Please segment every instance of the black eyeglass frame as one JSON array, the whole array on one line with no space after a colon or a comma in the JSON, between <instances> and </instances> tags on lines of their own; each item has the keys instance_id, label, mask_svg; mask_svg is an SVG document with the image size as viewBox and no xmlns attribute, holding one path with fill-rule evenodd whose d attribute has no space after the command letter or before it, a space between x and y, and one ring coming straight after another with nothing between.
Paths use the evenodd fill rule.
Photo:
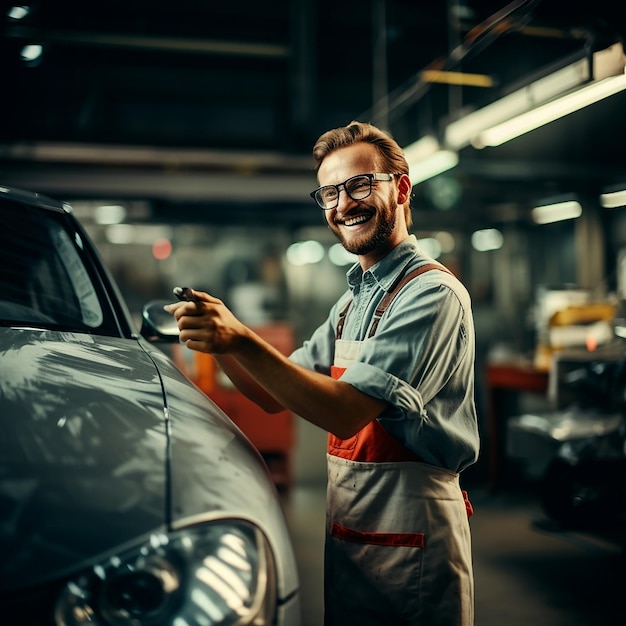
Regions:
<instances>
[{"instance_id":1,"label":"black eyeglass frame","mask_svg":"<svg viewBox=\"0 0 626 626\"><path fill-rule=\"evenodd\" d=\"M323 210L331 210L337 207L339 203L339 195L342 188L351 199L357 202L365 199L371 195L374 181L385 182L389 182L393 180L395 176L402 175L397 173L366 173L353 176L343 182L336 185L325 185L316 189L309 194L315 201L318 206ZM346 185L357 178L368 178L370 186L367 194L363 197L355 198L350 194ZM337 191L336 202L331 206L322 206L322 201L317 198L322 190L333 188Z\"/></svg>"}]
</instances>

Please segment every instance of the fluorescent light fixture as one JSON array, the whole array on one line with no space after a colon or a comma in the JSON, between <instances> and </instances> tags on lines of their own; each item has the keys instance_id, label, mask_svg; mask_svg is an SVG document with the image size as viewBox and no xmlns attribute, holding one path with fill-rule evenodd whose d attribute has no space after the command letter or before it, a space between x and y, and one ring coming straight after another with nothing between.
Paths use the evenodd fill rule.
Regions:
<instances>
[{"instance_id":1,"label":"fluorescent light fixture","mask_svg":"<svg viewBox=\"0 0 626 626\"><path fill-rule=\"evenodd\" d=\"M593 54L591 58L586 56L562 68L543 77L483 108L468 114L445 128L444 142L447 147L456 150L471 144L478 148L488 145L498 145L616 93L626 88L626 57L621 43L617 43Z\"/></svg>"},{"instance_id":2,"label":"fluorescent light fixture","mask_svg":"<svg viewBox=\"0 0 626 626\"><path fill-rule=\"evenodd\" d=\"M546 224L570 219L574 219L578 217L582 214L582 205L577 201L572 199L539 206L533 208L531 213L533 221L538 224Z\"/></svg>"},{"instance_id":3,"label":"fluorescent light fixture","mask_svg":"<svg viewBox=\"0 0 626 626\"><path fill-rule=\"evenodd\" d=\"M494 85L493 79L489 75L437 70L423 70L420 75L422 79L426 82L479 87L489 88Z\"/></svg>"},{"instance_id":4,"label":"fluorescent light fixture","mask_svg":"<svg viewBox=\"0 0 626 626\"><path fill-rule=\"evenodd\" d=\"M486 146L497 146L574 112L621 91L626 89L626 75L622 75L605 79L597 83L590 84L574 92L519 116L485 130L472 140L472 145L477 148L482 148Z\"/></svg>"},{"instance_id":5,"label":"fluorescent light fixture","mask_svg":"<svg viewBox=\"0 0 626 626\"><path fill-rule=\"evenodd\" d=\"M437 138L427 135L417 141L411 144L404 149L405 156L409 165L409 174L412 184L415 185L451 169L457 165L459 160L458 155L455 151L441 148Z\"/></svg>"},{"instance_id":6,"label":"fluorescent light fixture","mask_svg":"<svg viewBox=\"0 0 626 626\"><path fill-rule=\"evenodd\" d=\"M626 206L626 188L621 190L609 191L605 192L600 195L600 203L602 207L607 208L615 208L619 207Z\"/></svg>"}]
</instances>

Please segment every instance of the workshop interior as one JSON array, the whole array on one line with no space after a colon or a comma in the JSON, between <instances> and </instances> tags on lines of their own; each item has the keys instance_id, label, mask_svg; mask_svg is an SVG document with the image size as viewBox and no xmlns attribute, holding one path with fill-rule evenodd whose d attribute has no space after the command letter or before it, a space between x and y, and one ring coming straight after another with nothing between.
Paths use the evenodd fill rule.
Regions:
<instances>
[{"instance_id":1,"label":"workshop interior","mask_svg":"<svg viewBox=\"0 0 626 626\"><path fill-rule=\"evenodd\" d=\"M318 186L311 148L322 132L356 120L370 122L388 131L406 151L412 184L412 230L424 251L450 269L466 286L472 299L476 333L476 398L481 438L481 456L462 478L475 501L477 623L610 625L626 580L626 41L626 3L606 0L584 3L550 0L418 2L414 0L276 0L268 3L189 0L36 0L21 4L4 2L0 22L0 73L4 83L0 121L0 186L35 192L69 204L111 272L138 328L146 302L171 299L174 286L189 286L221 297L238 317L286 355L308 338L346 287L345 274L356 259L339 245L309 193ZM286 411L271 417L239 393L210 356L171 342L162 347L184 374L227 414L259 451L284 502L293 533L309 625L320 624L321 572L326 434ZM572 573L585 571L596 596L584 592ZM528 546L526 561L515 546Z\"/></svg>"}]
</instances>

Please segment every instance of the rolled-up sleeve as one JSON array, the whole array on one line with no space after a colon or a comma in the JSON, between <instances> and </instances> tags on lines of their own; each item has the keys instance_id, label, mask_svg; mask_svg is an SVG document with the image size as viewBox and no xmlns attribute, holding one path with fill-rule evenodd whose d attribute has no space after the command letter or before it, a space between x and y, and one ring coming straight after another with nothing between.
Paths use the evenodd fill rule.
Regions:
<instances>
[{"instance_id":1,"label":"rolled-up sleeve","mask_svg":"<svg viewBox=\"0 0 626 626\"><path fill-rule=\"evenodd\" d=\"M383 418L398 419L409 417L416 417L423 414L424 406L421 394L414 388L406 382L371 364L359 362L354 362L342 375L341 380L351 385L370 396L385 400L390 404L390 408L384 412Z\"/></svg>"},{"instance_id":2,"label":"rolled-up sleeve","mask_svg":"<svg viewBox=\"0 0 626 626\"><path fill-rule=\"evenodd\" d=\"M343 378L356 386L360 370L350 371L361 364L373 365L387 380L384 386L388 395L384 398L406 417L411 417L411 411L406 411L407 402L405 396L413 389L416 396L407 406L418 407L418 414L422 413L424 408L448 383L462 360L468 356L469 338L465 323L466 313L456 293L439 281L430 281L417 286L409 285L394 301L378 327L376 334L363 342L359 357L347 370ZM372 379L369 372L363 379L361 390L376 396L383 385L376 382L368 392Z\"/></svg>"}]
</instances>

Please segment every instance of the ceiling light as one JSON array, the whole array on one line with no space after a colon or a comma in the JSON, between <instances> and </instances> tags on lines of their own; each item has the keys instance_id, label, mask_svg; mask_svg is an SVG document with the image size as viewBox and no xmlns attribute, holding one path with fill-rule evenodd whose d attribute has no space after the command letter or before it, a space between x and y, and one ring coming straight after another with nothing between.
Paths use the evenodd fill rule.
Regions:
<instances>
[{"instance_id":1,"label":"ceiling light","mask_svg":"<svg viewBox=\"0 0 626 626\"><path fill-rule=\"evenodd\" d=\"M292 265L301 266L311 264L316 264L322 261L325 253L322 245L318 242L314 240L307 240L294 243L289 246L286 252L287 261Z\"/></svg>"},{"instance_id":2,"label":"ceiling light","mask_svg":"<svg viewBox=\"0 0 626 626\"><path fill-rule=\"evenodd\" d=\"M607 191L600 194L600 203L602 207L607 208L615 208L619 207L626 206L626 187L623 189L619 189L612 191Z\"/></svg>"},{"instance_id":3,"label":"ceiling light","mask_svg":"<svg viewBox=\"0 0 626 626\"><path fill-rule=\"evenodd\" d=\"M404 149L405 156L409 165L409 175L413 185L417 184L451 169L457 165L459 160L458 155L455 151L441 148L437 139L431 135L426 135L417 141L411 144Z\"/></svg>"},{"instance_id":4,"label":"ceiling light","mask_svg":"<svg viewBox=\"0 0 626 626\"><path fill-rule=\"evenodd\" d=\"M498 145L616 93L626 88L626 59L621 42L595 53L591 57L585 56L570 64L539 79L483 108L468 114L447 126L445 130L445 146L457 150L470 144L478 148L488 145Z\"/></svg>"},{"instance_id":5,"label":"ceiling light","mask_svg":"<svg viewBox=\"0 0 626 626\"><path fill-rule=\"evenodd\" d=\"M486 88L493 87L494 83L493 79L489 75L460 72L437 70L423 70L420 75L425 82L467 86L482 87Z\"/></svg>"},{"instance_id":6,"label":"ceiling light","mask_svg":"<svg viewBox=\"0 0 626 626\"><path fill-rule=\"evenodd\" d=\"M136 241L137 229L134 225L126 224L117 224L106 227L105 236L108 241L113 244L125 245L133 243Z\"/></svg>"},{"instance_id":7,"label":"ceiling light","mask_svg":"<svg viewBox=\"0 0 626 626\"><path fill-rule=\"evenodd\" d=\"M607 97L626 89L626 75L607 78L602 81L588 85L574 92L519 116L483 131L472 141L473 147L497 146L563 117Z\"/></svg>"},{"instance_id":8,"label":"ceiling light","mask_svg":"<svg viewBox=\"0 0 626 626\"><path fill-rule=\"evenodd\" d=\"M582 206L577 200L569 199L564 199L559 201L556 200L533 208L531 213L533 221L538 224L546 224L565 220L578 218L582 213Z\"/></svg>"},{"instance_id":9,"label":"ceiling light","mask_svg":"<svg viewBox=\"0 0 626 626\"><path fill-rule=\"evenodd\" d=\"M25 18L30 14L31 10L29 6L23 5L14 5L8 9L7 13L7 17L11 20L18 21Z\"/></svg>"},{"instance_id":10,"label":"ceiling light","mask_svg":"<svg viewBox=\"0 0 626 626\"><path fill-rule=\"evenodd\" d=\"M32 44L32 43L24 46L21 51L20 56L22 60L26 65L30 66L34 66L38 65L41 60L43 53L43 46L40 44Z\"/></svg>"},{"instance_id":11,"label":"ceiling light","mask_svg":"<svg viewBox=\"0 0 626 626\"><path fill-rule=\"evenodd\" d=\"M102 205L95 208L94 215L96 223L103 225L119 224L126 218L127 212L124 206L120 205Z\"/></svg>"},{"instance_id":12,"label":"ceiling light","mask_svg":"<svg viewBox=\"0 0 626 626\"><path fill-rule=\"evenodd\" d=\"M503 234L497 229L482 229L474 232L471 237L471 242L474 249L480 252L490 251L500 249L503 245Z\"/></svg>"}]
</instances>

